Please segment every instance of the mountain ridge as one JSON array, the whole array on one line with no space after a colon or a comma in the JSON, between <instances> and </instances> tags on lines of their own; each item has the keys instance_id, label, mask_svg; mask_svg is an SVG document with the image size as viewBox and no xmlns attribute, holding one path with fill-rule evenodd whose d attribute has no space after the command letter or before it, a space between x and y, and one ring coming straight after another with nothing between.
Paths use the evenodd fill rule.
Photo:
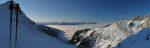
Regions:
<instances>
[{"instance_id":1,"label":"mountain ridge","mask_svg":"<svg viewBox=\"0 0 150 48\"><path fill-rule=\"evenodd\" d=\"M18 35L18 40L17 47L20 48L75 48L74 46L67 44L64 42L62 42L66 39L61 37L64 37L63 33L65 32L61 32L55 29L51 29L49 26L48 30L51 31L55 31L59 33L54 35L57 35L55 36L59 35L58 38L52 36L45 33L44 32L43 30L42 32L40 27L37 27L40 25L36 25L35 22L34 22L27 17L26 16L23 12L23 10L21 15L19 15ZM10 39L9 34L10 34L9 31L10 33L9 29L9 25L10 21L9 22L10 16L9 12L10 14L10 12L8 7L10 3L10 1L5 2L7 3L1 4L0 5L0 13L1 11L0 16L0 43L1 41L0 46L0 48L9 48L9 37ZM13 10L13 16L12 31L12 40L11 40L12 42L11 47L13 48L15 43L15 27L16 29L15 25L16 21L15 18L16 20L15 10ZM16 3L13 4L16 5ZM59 44L61 45L58 45Z\"/></svg>"},{"instance_id":2,"label":"mountain ridge","mask_svg":"<svg viewBox=\"0 0 150 48\"><path fill-rule=\"evenodd\" d=\"M77 35L74 34L74 36L75 36L79 39L81 40L78 40L74 38L71 38L73 39L69 41L71 42L75 42L75 44L81 43L78 45L76 45L80 48L113 48L115 47L128 37L130 37L130 36L138 33L142 30L146 28L149 28L150 26L149 27L150 21L149 23L150 16L138 16L127 20L123 20L117 21L108 26L103 28L99 28L91 29L92 30L96 30L94 31L90 34L94 34L95 35L91 35L86 37L86 33L80 33ZM75 40L79 41L81 42L72 41ZM86 31L89 32L91 31Z\"/></svg>"}]
</instances>

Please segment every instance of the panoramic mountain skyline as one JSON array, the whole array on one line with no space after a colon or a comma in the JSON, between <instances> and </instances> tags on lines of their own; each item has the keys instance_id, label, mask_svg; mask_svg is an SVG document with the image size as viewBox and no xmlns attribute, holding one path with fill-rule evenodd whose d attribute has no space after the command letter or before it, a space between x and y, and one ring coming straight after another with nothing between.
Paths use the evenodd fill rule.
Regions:
<instances>
[{"instance_id":1,"label":"panoramic mountain skyline","mask_svg":"<svg viewBox=\"0 0 150 48\"><path fill-rule=\"evenodd\" d=\"M19 3L23 11L27 13L25 14L31 19L36 22L60 22L64 21L71 22L82 21L89 22L87 21L94 22L113 22L119 19L125 19L130 18L134 16L142 16L147 15L150 11L150 1L148 0L13 0L18 3ZM7 1L8 0L1 0L0 3L3 3Z\"/></svg>"},{"instance_id":2,"label":"panoramic mountain skyline","mask_svg":"<svg viewBox=\"0 0 150 48\"><path fill-rule=\"evenodd\" d=\"M128 2L128 0L124 1L125 0L120 1L114 0L109 3L108 0L105 0L107 2L100 2L105 4L104 7L111 10L107 10L105 15L107 15L108 13L109 16L98 16L99 10L97 9L98 12L96 12L96 6L94 10L93 7L83 10L85 9L82 8L90 6L86 6L87 4L93 6L92 4L96 5L96 0L94 1L95 3L88 2L81 4L79 4L74 8L68 6L74 2L76 3L79 1L74 1L70 0L69 2L67 1L69 0L63 0L68 2L69 3L63 3L66 5L67 4L67 6L61 6L63 8L58 8L60 12L56 13L57 12L55 8L55 12L51 12L54 14L46 14L49 16L41 16L43 17L37 16L30 16L30 14L29 13L37 15L43 15L43 13L50 13L46 11L50 11L47 9L42 9L47 5L45 2L45 6L40 5L40 1L37 7L39 7L40 8L33 7L33 8L23 7L18 5L20 4L15 3L12 1L8 1L4 3L2 2L0 2L0 12L0 48L149 48L150 40L150 14L148 14L149 4L148 6L149 3L144 1L143 4L141 4L140 0L138 5L136 6L140 8L133 8L132 11L134 12L128 12L132 10L125 10L123 10L128 8L127 6L134 7L130 4L136 4L132 2ZM39 24L35 22L40 22L38 21L53 21L52 24L56 24L54 25L53 25ZM89 16L84 16L86 18L82 18L83 16L73 16L73 17L70 15L94 15L90 18ZM110 22L114 20L116 19L114 18L124 19L126 20L118 20L112 23L108 24L105 22ZM60 17L56 16L54 17L48 15L62 15L63 13L65 17L67 15L65 14L69 14L66 18L62 16ZM126 16L114 16L115 14L112 13L116 13L116 15L124 15L125 14ZM137 16L127 16L132 14L135 15L139 15ZM112 6L109 6L110 5L117 5L117 6L113 6L111 7L113 8L108 8ZM24 9L28 9L27 8L31 11L27 12L23 12L25 11L29 11ZM79 19L79 22L73 22L75 20L76 20ZM60 21L62 20L65 21L63 22L54 22L56 21ZM79 11L76 7L80 7L78 6L82 7L78 9L80 9ZM40 12L34 12L34 9ZM120 14L119 14L118 10L121 10ZM89 12L90 9L94 12ZM105 19L106 20L102 20L102 17ZM96 23L99 22L102 21L102 23ZM100 5L102 4L97 4L97 6ZM73 9L77 9L78 10L71 10ZM127 5L127 2L129 4L131 5ZM31 4L27 6L32 6ZM86 22L81 22L83 21L88 21ZM100 3L98 0L97 3ZM67 21L71 21L71 22L66 22ZM138 1L138 0L135 2L137 3ZM61 4L57 3L60 5L63 5ZM67 13L65 11L69 11ZM108 2L109 4L107 7ZM122 5L123 6L118 6L120 5ZM144 9L145 11L141 10ZM48 22L48 24L50 23L51 22ZM30 18L30 19L28 18L29 16ZM33 11L34 13L31 12ZM82 11L84 12L79 12ZM80 13L82 14L77 14ZM85 14L88 13L90 14ZM146 16L141 16L144 15ZM62 19L67 19L65 20ZM95 22L90 22L93 21ZM19 1L21 0L17 0ZM55 3L58 1L54 0L57 1Z\"/></svg>"}]
</instances>

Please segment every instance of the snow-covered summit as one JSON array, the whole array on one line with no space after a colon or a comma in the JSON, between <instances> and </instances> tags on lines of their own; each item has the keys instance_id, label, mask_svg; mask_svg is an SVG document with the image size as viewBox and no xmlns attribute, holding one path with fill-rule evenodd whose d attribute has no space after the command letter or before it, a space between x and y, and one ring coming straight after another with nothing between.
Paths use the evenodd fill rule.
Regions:
<instances>
[{"instance_id":1,"label":"snow-covered summit","mask_svg":"<svg viewBox=\"0 0 150 48\"><path fill-rule=\"evenodd\" d=\"M103 34L109 36L110 38L111 39L107 39L110 41L107 41L111 43L106 43L108 48L108 45L112 46L110 47L114 47L129 36L134 35L132 34L136 34L141 30L145 28L150 27L148 24L150 23L150 22L148 22L150 17L148 16L142 16L144 17L137 16L139 17L135 17L129 20L124 20L118 21L114 23L110 26L102 29L105 31L100 31L103 33L102 36ZM105 44L101 45L100 46L101 46L105 46L106 48ZM99 45L100 44L95 44L98 45L99 46Z\"/></svg>"},{"instance_id":2,"label":"snow-covered summit","mask_svg":"<svg viewBox=\"0 0 150 48\"><path fill-rule=\"evenodd\" d=\"M98 47L101 46L103 47L101 48L103 48L104 45L104 48L109 46L110 47L114 47L129 36L134 35L132 34L136 34L141 30L145 28L150 27L148 25L150 22L148 22L150 17L149 16L139 17L141 16L137 17L136 17L130 20L124 20L118 21L114 23L110 26L105 28L102 28L103 31L99 31L102 32L101 36L105 35L109 37L109 39L104 40L105 43L105 41L108 43L100 44L104 42L103 41L96 44ZM99 32L98 30L97 32Z\"/></svg>"},{"instance_id":3,"label":"snow-covered summit","mask_svg":"<svg viewBox=\"0 0 150 48\"><path fill-rule=\"evenodd\" d=\"M10 1L8 1L5 3L0 5L1 10L0 8L1 13L0 14L1 18L9 20L10 18L10 12L9 7ZM34 24L34 22L27 17L26 16L23 11L20 12L23 14L19 15L19 21L20 23L29 24ZM13 8L13 21L15 21L16 15L15 14L16 12ZM17 3L14 2L14 7Z\"/></svg>"},{"instance_id":4,"label":"snow-covered summit","mask_svg":"<svg viewBox=\"0 0 150 48\"><path fill-rule=\"evenodd\" d=\"M17 47L20 48L74 48L74 47L63 42L62 41L66 38L62 38L60 37L64 37L62 33L64 32L53 28L40 28L39 25L37 25L31 20L27 17L26 16L23 12L23 10L20 16L19 14L19 18L18 33L18 42ZM10 38L9 36L10 32L9 34L10 30L9 32L10 20L10 14L9 7L10 1L7 2L3 4L0 4L0 48L9 48L9 38ZM15 20L16 22L15 18L16 20L15 10L13 10L13 16L12 31L12 46L11 44L12 48L13 48L15 43L15 27L16 29L15 24L16 26L15 22L16 24ZM59 33L57 34L53 34L56 35L58 38L52 36L47 34L47 33L44 32L49 31L52 33L50 34L57 32ZM43 29L45 30L47 31L43 31ZM13 4L16 5L16 3Z\"/></svg>"},{"instance_id":5,"label":"snow-covered summit","mask_svg":"<svg viewBox=\"0 0 150 48\"><path fill-rule=\"evenodd\" d=\"M139 31L144 30L142 29L150 27L150 23L149 19L150 21L150 16L139 16L126 20L122 20L114 22L114 23L107 27L101 28L96 28L91 30L94 30L89 37L85 37L83 40L79 40L81 41L77 43L81 43L77 46L79 47L84 48L109 48L116 47L117 45L128 37L130 37L132 35L139 33ZM86 33L81 33L78 35L73 35L77 37L83 36L86 36ZM85 35L80 35L80 34L84 34ZM88 31L86 32L90 32L92 31ZM95 35L92 35L93 34Z\"/></svg>"}]
</instances>

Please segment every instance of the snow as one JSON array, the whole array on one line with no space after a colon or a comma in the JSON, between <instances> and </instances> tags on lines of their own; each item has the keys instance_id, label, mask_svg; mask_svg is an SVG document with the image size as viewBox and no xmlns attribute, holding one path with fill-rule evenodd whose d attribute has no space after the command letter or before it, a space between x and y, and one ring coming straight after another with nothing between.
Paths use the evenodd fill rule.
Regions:
<instances>
[{"instance_id":1,"label":"snow","mask_svg":"<svg viewBox=\"0 0 150 48\"><path fill-rule=\"evenodd\" d=\"M114 23L110 26L105 28L102 28L103 31L96 31L98 32L102 32L102 35L100 36L106 36L110 37L107 39L101 38L105 40L103 41L102 41L99 43L94 46L96 46L100 48L105 48L109 46L110 44L110 47L116 47L118 44L129 36L139 33L139 31L143 29L144 28L145 28L149 27L144 25L149 23L146 22L148 17L140 17L145 19L139 19L132 21L134 20L124 20L118 21ZM131 22L135 24L133 27L130 27L129 25ZM129 47L124 47L127 48ZM108 43L105 43L106 42ZM105 44L102 44L103 43Z\"/></svg>"},{"instance_id":2,"label":"snow","mask_svg":"<svg viewBox=\"0 0 150 48\"><path fill-rule=\"evenodd\" d=\"M122 44L121 42L127 39L128 38L130 38L130 36L135 36L134 38L138 38L140 36L136 36L134 35L136 34L140 34L140 31L144 29L144 28L148 28L150 27L149 23L150 24L149 20L150 16L145 16L141 17L138 17L132 18L128 20L122 20L114 22L114 23L107 27L101 28L99 27L91 30L95 30L90 32L88 30L88 32L92 34L94 32L95 32L94 35L87 37L82 41L80 41L81 43L79 44L79 46L84 46L84 45L80 45L81 44L83 44L86 43L85 42L90 43L93 45L85 45L86 46L84 47L99 48L111 48L119 46L120 48L120 44L122 48L124 47L125 48L129 48L131 47L129 46L134 46L130 48L140 48L141 47L137 47L136 44L137 42L141 42L139 44L139 46L143 47L141 46L146 47L150 47L150 46L146 46L147 43L141 41L144 41L140 39L141 38L134 40L132 40L133 38L131 38L131 40L125 42L126 43L128 43L123 45ZM150 33L145 33L145 34L141 34L140 37L142 38L146 38L145 37L146 34L150 34ZM131 41L129 42L132 43L132 41L135 41L135 44L132 44L132 45L127 42ZM88 37L88 41L83 41L85 40L87 40ZM80 34L82 34L81 32ZM84 42L84 43L82 43L83 42ZM144 45L141 45L142 44Z\"/></svg>"},{"instance_id":3,"label":"snow","mask_svg":"<svg viewBox=\"0 0 150 48\"><path fill-rule=\"evenodd\" d=\"M128 48L149 48L150 41L150 20L150 16L141 16L143 17L138 16L127 20L123 20L117 21L110 25L102 28L101 25L98 24L94 26L88 25L74 26L72 26L76 28L70 28L68 32L71 32L72 34L73 35L75 31L82 31L77 35L75 36L83 37L83 40L79 41L78 45L77 45L78 47L93 48ZM18 36L18 48L77 48L73 45L68 44L70 43L66 43L67 41L66 39L63 31L53 28L48 28L48 30L59 32L57 33L57 37L48 35L42 31L40 31L38 25L34 24L34 22L29 19L23 12L19 17L19 21ZM9 46L9 11L8 9L9 1L3 4L0 4L0 39L0 48L8 48ZM15 14L13 11L13 19L12 40L12 47L14 47L15 35ZM81 29L88 29L90 30L85 31ZM80 39L82 38L77 38ZM84 44L85 43L87 44Z\"/></svg>"},{"instance_id":4,"label":"snow","mask_svg":"<svg viewBox=\"0 0 150 48\"><path fill-rule=\"evenodd\" d=\"M146 28L142 30L136 34L130 36L123 41L122 41L120 46L122 46L122 48L149 48L150 46L149 47L150 41L146 39L147 35L150 35L150 28Z\"/></svg>"},{"instance_id":5,"label":"snow","mask_svg":"<svg viewBox=\"0 0 150 48\"><path fill-rule=\"evenodd\" d=\"M109 23L100 23L96 24L91 24L77 25L45 25L51 27L58 29L59 29L65 32L65 36L70 40L72 37L72 36L76 31L86 29L90 29L101 28L107 25L107 24L111 24Z\"/></svg>"},{"instance_id":6,"label":"snow","mask_svg":"<svg viewBox=\"0 0 150 48\"><path fill-rule=\"evenodd\" d=\"M76 47L63 42L54 37L48 35L43 32L39 31L37 27L37 25L35 25L33 21L32 21L28 18L26 17L24 13L23 13L19 16L19 20L18 35L18 43L17 47L20 48L76 48ZM0 48L9 48L9 18L10 16L8 8L9 2L9 1L3 4L0 4L0 13L1 11L0 16ZM14 47L15 39L15 14L13 11L13 22L12 26L13 24L12 33L12 47ZM61 38L63 35L59 35L60 38L59 39L63 39L62 40L66 38ZM53 30L52 28L51 30Z\"/></svg>"}]
</instances>

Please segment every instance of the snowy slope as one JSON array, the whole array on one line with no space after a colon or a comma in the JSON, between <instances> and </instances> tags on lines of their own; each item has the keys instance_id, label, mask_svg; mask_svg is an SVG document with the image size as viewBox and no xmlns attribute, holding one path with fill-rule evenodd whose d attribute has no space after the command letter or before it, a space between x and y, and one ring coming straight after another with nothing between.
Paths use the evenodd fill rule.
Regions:
<instances>
[{"instance_id":1,"label":"snowy slope","mask_svg":"<svg viewBox=\"0 0 150 48\"><path fill-rule=\"evenodd\" d=\"M98 42L94 45L96 45L95 48L99 48L97 47L103 48L112 47L116 47L118 44L129 36L139 33L139 31L143 29L144 28L150 27L148 25L150 22L146 22L149 21L149 19L148 21L149 16L141 17L139 16L128 20L126 20L118 21L114 23L110 26L105 28L102 28L103 31L100 32L102 32L101 36L105 36L103 35L110 37L108 39L104 39L101 37L104 41L105 42L101 41L103 42ZM105 44L100 44L103 43ZM98 30L97 32L99 32ZM106 42L108 43L105 43Z\"/></svg>"},{"instance_id":2,"label":"snowy slope","mask_svg":"<svg viewBox=\"0 0 150 48\"><path fill-rule=\"evenodd\" d=\"M117 47L122 48L150 48L149 43L150 45L150 28L146 28L142 30L138 33L130 36L120 43Z\"/></svg>"},{"instance_id":3,"label":"snowy slope","mask_svg":"<svg viewBox=\"0 0 150 48\"><path fill-rule=\"evenodd\" d=\"M39 30L38 29L37 25L35 25L33 21L32 21L28 18L26 17L24 13L23 13L19 16L19 20L18 35L18 46L16 47L21 48L76 48L68 44L64 43L63 42L59 40L54 37L50 36L43 32ZM10 18L9 14L10 15L9 13L8 6L10 2L9 1L3 4L0 4L0 48L9 48L9 16ZM13 14L13 22L12 37L12 47L14 47L15 33L15 16L16 18L14 11ZM54 30L52 29L51 29L49 30Z\"/></svg>"},{"instance_id":4,"label":"snowy slope","mask_svg":"<svg viewBox=\"0 0 150 48\"><path fill-rule=\"evenodd\" d=\"M146 16L140 17L142 16L138 16L127 20L123 20L117 21L109 26L104 28L96 28L91 30L94 30L89 37L85 37L82 41L81 39L80 42L79 46L78 44L78 47L85 48L108 48L117 47L115 46L119 45L119 43L126 39L126 38L138 33L145 28L146 28L150 27L149 23L150 25L149 19L150 21L150 16ZM84 36L83 37L87 35L81 35L79 34L84 34L82 33L78 34L80 35L73 35L77 37L80 36L78 37L82 36L80 37ZM86 34L86 32L84 33L85 34ZM141 41L143 40L138 40ZM90 32L89 30L88 32ZM137 35L136 37L138 37ZM79 42L76 42L78 43L79 43Z\"/></svg>"}]
</instances>

